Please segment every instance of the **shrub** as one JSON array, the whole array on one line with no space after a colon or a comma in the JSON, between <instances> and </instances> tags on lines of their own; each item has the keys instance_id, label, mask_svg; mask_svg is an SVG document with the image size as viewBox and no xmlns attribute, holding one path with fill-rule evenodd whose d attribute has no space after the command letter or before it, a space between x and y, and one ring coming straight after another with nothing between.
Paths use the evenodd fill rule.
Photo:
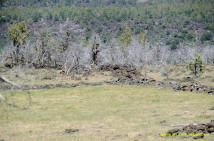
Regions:
<instances>
[{"instance_id":1,"label":"shrub","mask_svg":"<svg viewBox=\"0 0 214 141\"><path fill-rule=\"evenodd\" d=\"M13 42L14 48L15 46L15 51L13 56L11 56L13 60L14 60L16 64L19 63L20 59L20 49L21 45L25 43L27 38L29 37L29 29L28 31L27 26L25 22L23 21L18 23L17 23L8 28L8 33L10 38ZM12 63L11 65L13 65Z\"/></svg>"},{"instance_id":2,"label":"shrub","mask_svg":"<svg viewBox=\"0 0 214 141\"><path fill-rule=\"evenodd\" d=\"M130 26L126 26L128 27L124 27L126 28L124 29L122 34L120 35L119 39L122 44L123 44L122 48L125 49L123 48L128 47L131 42L131 39L132 35Z\"/></svg>"},{"instance_id":3,"label":"shrub","mask_svg":"<svg viewBox=\"0 0 214 141\"><path fill-rule=\"evenodd\" d=\"M55 14L54 17L54 21L59 21L59 19L60 19L58 14Z\"/></svg>"},{"instance_id":4,"label":"shrub","mask_svg":"<svg viewBox=\"0 0 214 141\"><path fill-rule=\"evenodd\" d=\"M195 59L194 59L189 63L187 64L187 68L192 72L195 77L197 77L201 76L204 72L204 68L203 61L201 57L202 56L196 55Z\"/></svg>"},{"instance_id":5,"label":"shrub","mask_svg":"<svg viewBox=\"0 0 214 141\"><path fill-rule=\"evenodd\" d=\"M6 16L0 16L0 24L7 22L7 20Z\"/></svg>"},{"instance_id":6,"label":"shrub","mask_svg":"<svg viewBox=\"0 0 214 141\"><path fill-rule=\"evenodd\" d=\"M40 12L36 12L33 16L33 18L32 18L34 22L38 22L42 17L42 14Z\"/></svg>"},{"instance_id":7,"label":"shrub","mask_svg":"<svg viewBox=\"0 0 214 141\"><path fill-rule=\"evenodd\" d=\"M186 36L187 40L192 41L194 38L194 34L191 32L187 33Z\"/></svg>"},{"instance_id":8,"label":"shrub","mask_svg":"<svg viewBox=\"0 0 214 141\"><path fill-rule=\"evenodd\" d=\"M210 32L206 32L202 34L201 39L200 37L201 42L208 41L212 39L212 34Z\"/></svg>"},{"instance_id":9,"label":"shrub","mask_svg":"<svg viewBox=\"0 0 214 141\"><path fill-rule=\"evenodd\" d=\"M23 21L18 23L17 23L8 28L8 33L10 38L13 42L14 46L18 46L24 43L25 43L25 42L29 35L29 31L28 31L26 23Z\"/></svg>"},{"instance_id":10,"label":"shrub","mask_svg":"<svg viewBox=\"0 0 214 141\"><path fill-rule=\"evenodd\" d=\"M180 41L178 41L180 40L176 38L174 39L169 39L166 43L166 45L169 45L171 50L173 50L177 49Z\"/></svg>"},{"instance_id":11,"label":"shrub","mask_svg":"<svg viewBox=\"0 0 214 141\"><path fill-rule=\"evenodd\" d=\"M212 31L214 34L214 23L212 24L210 24L204 29Z\"/></svg>"},{"instance_id":12,"label":"shrub","mask_svg":"<svg viewBox=\"0 0 214 141\"><path fill-rule=\"evenodd\" d=\"M88 31L85 33L85 37L86 41L90 41L89 40L91 37L92 36L90 31Z\"/></svg>"},{"instance_id":13,"label":"shrub","mask_svg":"<svg viewBox=\"0 0 214 141\"><path fill-rule=\"evenodd\" d=\"M100 34L103 30L102 27L97 27L96 32Z\"/></svg>"},{"instance_id":14,"label":"shrub","mask_svg":"<svg viewBox=\"0 0 214 141\"><path fill-rule=\"evenodd\" d=\"M143 33L143 29L141 28L136 28L134 31L135 35L137 35L141 33L142 31Z\"/></svg>"}]
</instances>

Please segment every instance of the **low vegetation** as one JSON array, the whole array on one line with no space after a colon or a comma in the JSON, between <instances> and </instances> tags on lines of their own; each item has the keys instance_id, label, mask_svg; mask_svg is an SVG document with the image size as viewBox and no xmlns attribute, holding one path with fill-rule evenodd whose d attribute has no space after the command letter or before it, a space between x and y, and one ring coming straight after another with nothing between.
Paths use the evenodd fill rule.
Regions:
<instances>
[{"instance_id":1,"label":"low vegetation","mask_svg":"<svg viewBox=\"0 0 214 141\"><path fill-rule=\"evenodd\" d=\"M5 114L1 114L0 118L1 134L0 138L7 140L27 140L29 139L33 141L42 140L64 140L62 141L71 140L100 140L114 140L118 141L139 140L147 140L151 141L162 140L168 141L169 140L177 141L183 140L182 137L161 137L159 133L164 133L175 126L181 124L198 123L207 122L213 119L213 111L209 110L213 105L213 96L205 94L194 94L187 92L175 92L171 90L158 89L149 87L127 86L100 86L92 87L84 86L82 87L67 89L63 89L37 90L31 91L32 99L32 106L26 110L22 110L10 107L1 107L0 110ZM10 102L15 102L21 106L26 104L26 94L21 91L15 91L13 92L5 92L2 94L6 97L10 97ZM63 132L67 129L79 129L79 132L69 133ZM213 135L205 137L204 140L209 141L213 141ZM3 108L5 108L8 112L8 119L6 119L6 114ZM192 138L188 138L188 140L193 140Z\"/></svg>"},{"instance_id":2,"label":"low vegetation","mask_svg":"<svg viewBox=\"0 0 214 141\"><path fill-rule=\"evenodd\" d=\"M214 108L212 97L214 91L214 0L83 0L0 0L0 134L0 141L15 140L19 141L26 140L62 141L71 140L116 140L120 141L129 140L146 140L150 141L163 140L183 140L185 137L163 137L160 133L174 133L178 135L183 132L206 133L210 136L201 135L193 138L186 136L190 140L202 138L207 141L213 140L214 125L213 114Z\"/></svg>"}]
</instances>

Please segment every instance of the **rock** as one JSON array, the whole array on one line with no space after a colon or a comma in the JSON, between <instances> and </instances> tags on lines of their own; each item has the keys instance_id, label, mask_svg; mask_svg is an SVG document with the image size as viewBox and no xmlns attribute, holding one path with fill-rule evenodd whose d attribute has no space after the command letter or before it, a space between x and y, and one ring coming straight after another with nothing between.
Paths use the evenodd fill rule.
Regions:
<instances>
[{"instance_id":1,"label":"rock","mask_svg":"<svg viewBox=\"0 0 214 141\"><path fill-rule=\"evenodd\" d=\"M205 131L206 129L206 125L199 125L198 127L197 125L197 130Z\"/></svg>"},{"instance_id":2,"label":"rock","mask_svg":"<svg viewBox=\"0 0 214 141\"><path fill-rule=\"evenodd\" d=\"M177 133L181 130L179 129L172 129L167 132L167 133L172 134Z\"/></svg>"},{"instance_id":3,"label":"rock","mask_svg":"<svg viewBox=\"0 0 214 141\"><path fill-rule=\"evenodd\" d=\"M214 131L214 127L213 127L211 128L210 128L207 130L209 133L213 133Z\"/></svg>"},{"instance_id":4,"label":"rock","mask_svg":"<svg viewBox=\"0 0 214 141\"><path fill-rule=\"evenodd\" d=\"M203 133L202 135L198 136L194 136L193 139L200 139L204 137Z\"/></svg>"},{"instance_id":5,"label":"rock","mask_svg":"<svg viewBox=\"0 0 214 141\"><path fill-rule=\"evenodd\" d=\"M197 126L192 124L189 125L184 127L183 130L187 133L195 133L195 130L197 130Z\"/></svg>"},{"instance_id":6,"label":"rock","mask_svg":"<svg viewBox=\"0 0 214 141\"><path fill-rule=\"evenodd\" d=\"M200 139L204 137L204 134L213 133L214 133L214 120L211 120L211 122L206 124L191 124L186 126L181 129L172 129L167 132L169 134L177 134L182 133L193 134L193 137L195 139ZM192 136L192 135L188 135L191 136Z\"/></svg>"},{"instance_id":7,"label":"rock","mask_svg":"<svg viewBox=\"0 0 214 141\"><path fill-rule=\"evenodd\" d=\"M214 91L212 90L207 92L209 93L207 94L214 94Z\"/></svg>"},{"instance_id":8,"label":"rock","mask_svg":"<svg viewBox=\"0 0 214 141\"><path fill-rule=\"evenodd\" d=\"M71 134L72 133L79 132L79 129L65 129L65 131L63 132Z\"/></svg>"},{"instance_id":9,"label":"rock","mask_svg":"<svg viewBox=\"0 0 214 141\"><path fill-rule=\"evenodd\" d=\"M52 77L50 76L46 76L41 79L45 80L52 80Z\"/></svg>"},{"instance_id":10,"label":"rock","mask_svg":"<svg viewBox=\"0 0 214 141\"><path fill-rule=\"evenodd\" d=\"M166 123L166 120L162 120L164 121L160 121L160 124Z\"/></svg>"},{"instance_id":11,"label":"rock","mask_svg":"<svg viewBox=\"0 0 214 141\"><path fill-rule=\"evenodd\" d=\"M214 123L212 122L211 122L207 124L207 127L210 128L214 128Z\"/></svg>"}]
</instances>

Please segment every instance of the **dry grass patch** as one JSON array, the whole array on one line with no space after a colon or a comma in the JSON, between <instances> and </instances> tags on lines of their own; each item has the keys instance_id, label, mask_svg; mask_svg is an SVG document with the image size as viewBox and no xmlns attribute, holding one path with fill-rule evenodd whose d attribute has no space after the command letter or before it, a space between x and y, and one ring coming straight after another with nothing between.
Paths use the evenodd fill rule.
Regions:
<instances>
[{"instance_id":1,"label":"dry grass patch","mask_svg":"<svg viewBox=\"0 0 214 141\"><path fill-rule=\"evenodd\" d=\"M26 110L22 110L15 108L5 107L8 111L8 121L6 118L6 113L3 109L4 104L1 102L0 115L0 139L16 141L30 140L33 141L56 141L60 140L67 141L93 141L107 140L110 141L130 141L139 140L154 141L161 140L165 141L194 140L190 138L184 139L181 137L160 137L159 134L173 128L169 125L184 123L199 123L208 122L214 118L214 111L209 110L213 105L214 101L213 96L206 94L200 94L185 92L175 92L171 90L163 89L158 89L149 87L129 86L107 86L103 86L89 87L85 86L69 89L63 89L35 90L31 91L32 95L32 106ZM27 103L25 94L21 91L16 91L12 92L4 92L3 94L10 102L14 101L18 105L24 105ZM64 129L79 129L79 132L68 134L64 133ZM212 141L214 136L203 138L207 141Z\"/></svg>"}]
</instances>

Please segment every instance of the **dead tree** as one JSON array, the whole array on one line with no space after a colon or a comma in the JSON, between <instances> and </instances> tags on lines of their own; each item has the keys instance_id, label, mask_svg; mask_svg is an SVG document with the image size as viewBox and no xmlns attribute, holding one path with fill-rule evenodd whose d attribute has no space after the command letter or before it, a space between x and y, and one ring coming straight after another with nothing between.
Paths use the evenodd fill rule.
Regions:
<instances>
[{"instance_id":1,"label":"dead tree","mask_svg":"<svg viewBox=\"0 0 214 141\"><path fill-rule=\"evenodd\" d=\"M26 91L28 96L28 100L29 102L27 106L25 107L21 107L17 105L14 103L9 103L7 99L8 98L5 98L0 92L0 104L1 102L1 101L7 105L11 107L16 108L23 109L21 110L27 109L31 106L32 100L31 95L29 91ZM25 91L22 86L14 82L13 82L2 76L0 76L0 82L7 83L14 87L14 88L21 89L23 91ZM8 116L7 114L7 118L8 120ZM7 112L6 108L5 111Z\"/></svg>"},{"instance_id":2,"label":"dead tree","mask_svg":"<svg viewBox=\"0 0 214 141\"><path fill-rule=\"evenodd\" d=\"M97 66L98 61L97 58L98 54L100 51L99 50L99 46L101 46L97 43L96 42L96 38L95 36L94 41L92 48L92 60L91 61L92 65Z\"/></svg>"},{"instance_id":3,"label":"dead tree","mask_svg":"<svg viewBox=\"0 0 214 141\"><path fill-rule=\"evenodd\" d=\"M21 86L13 82L2 76L0 76L0 81L5 82L15 87L20 88L21 88Z\"/></svg>"}]
</instances>

